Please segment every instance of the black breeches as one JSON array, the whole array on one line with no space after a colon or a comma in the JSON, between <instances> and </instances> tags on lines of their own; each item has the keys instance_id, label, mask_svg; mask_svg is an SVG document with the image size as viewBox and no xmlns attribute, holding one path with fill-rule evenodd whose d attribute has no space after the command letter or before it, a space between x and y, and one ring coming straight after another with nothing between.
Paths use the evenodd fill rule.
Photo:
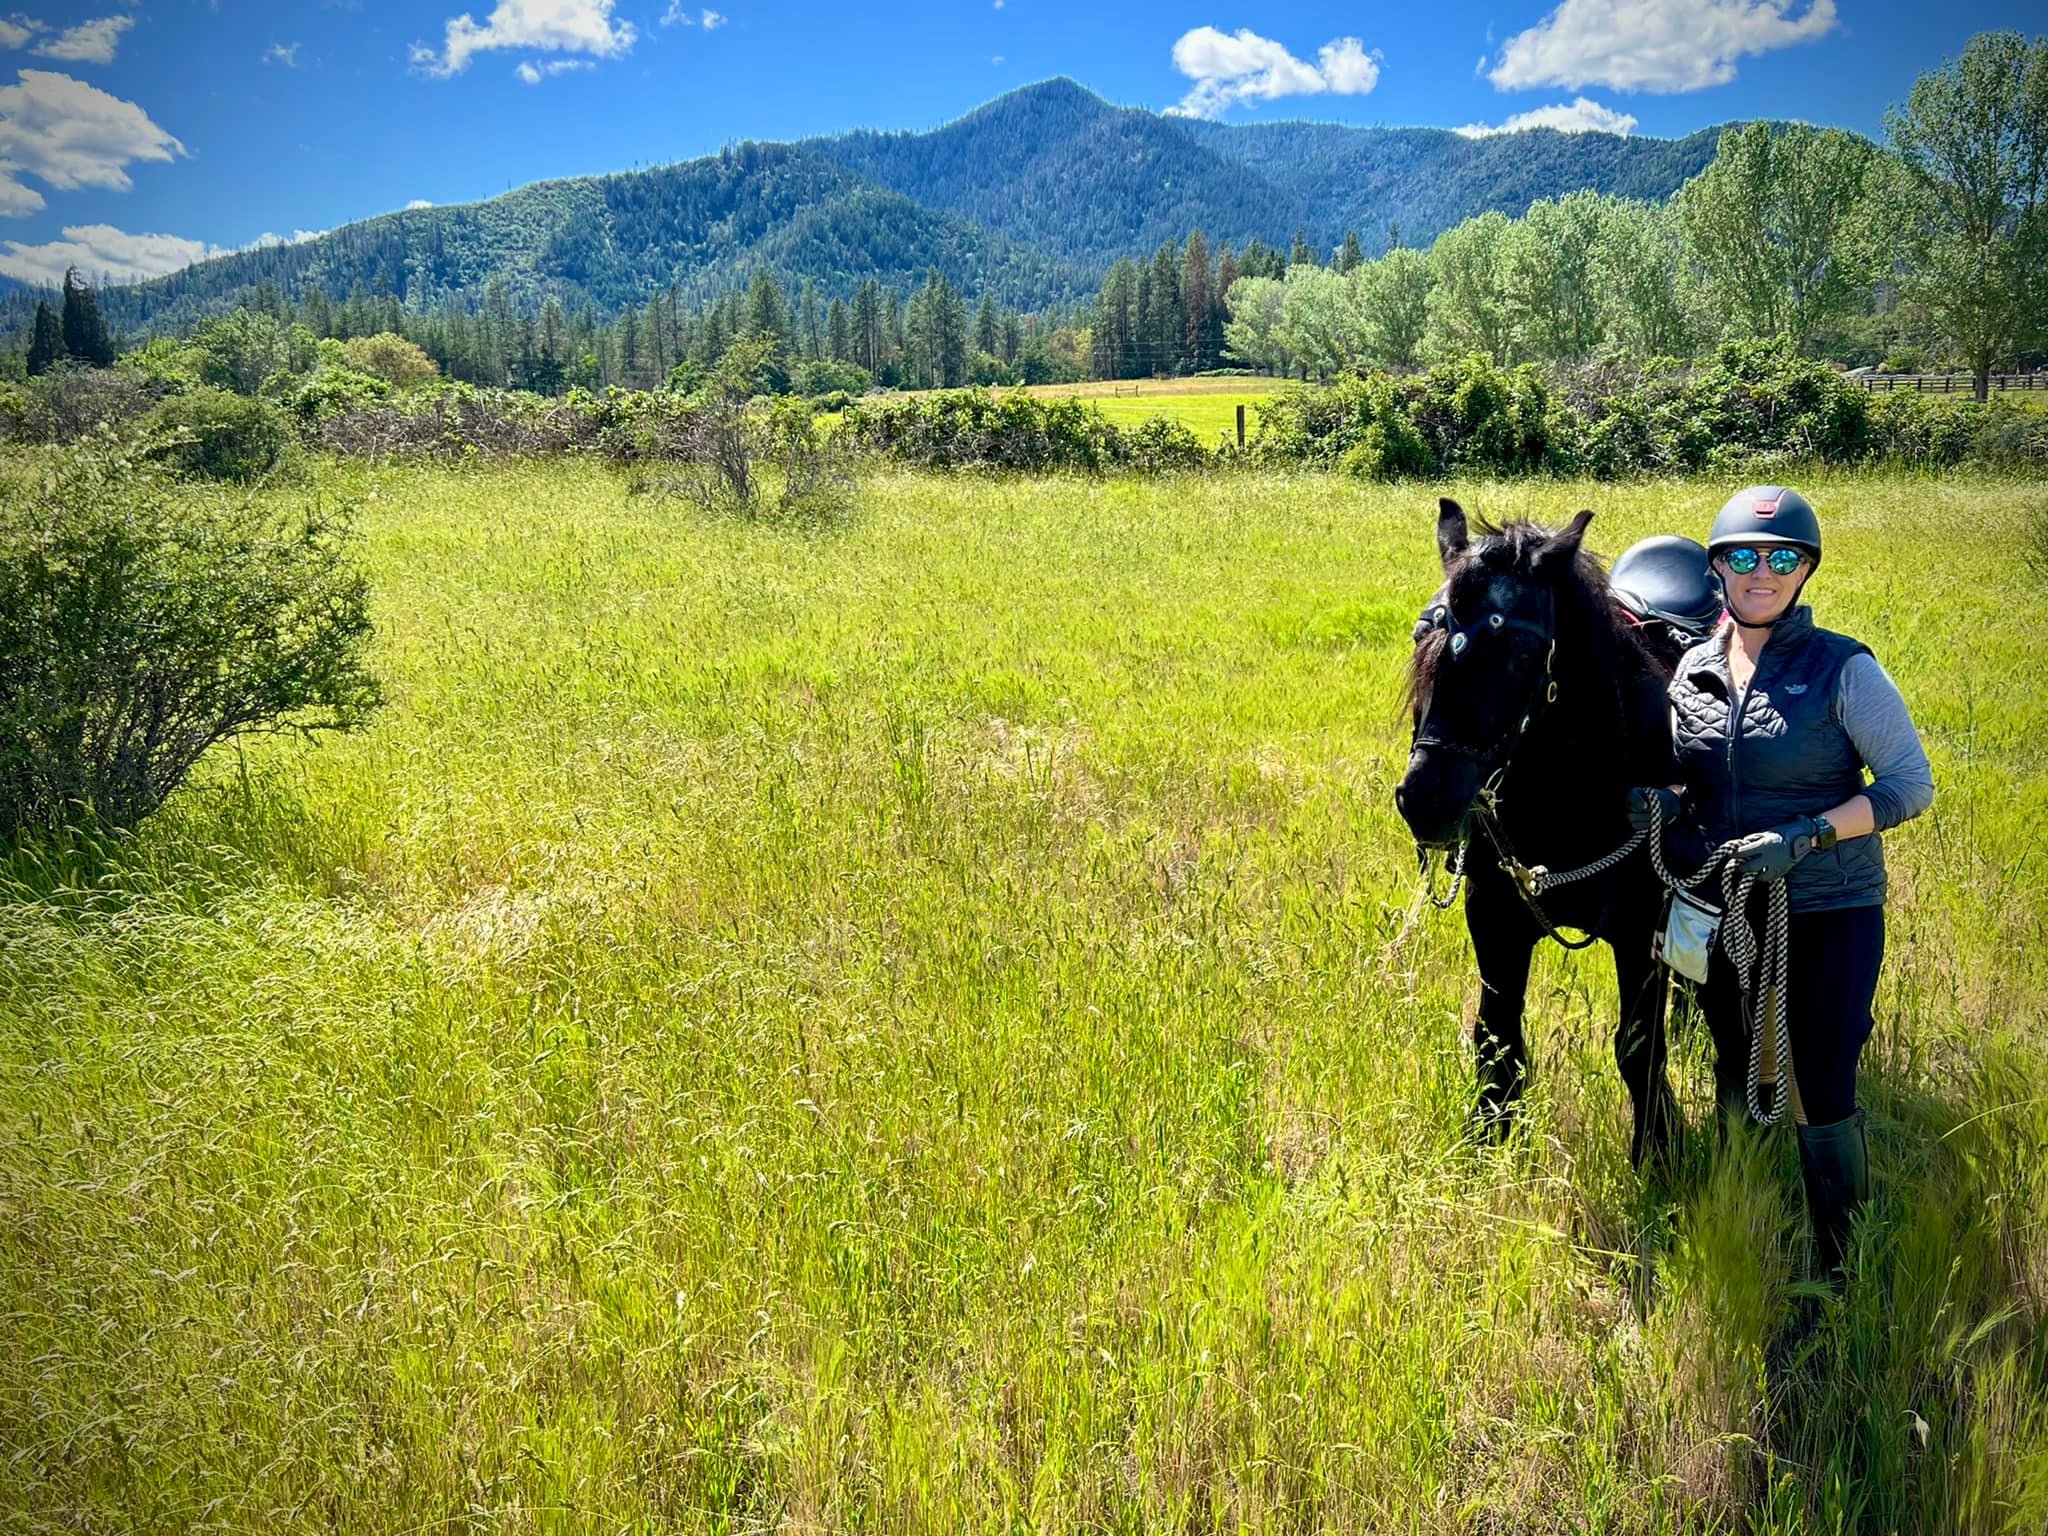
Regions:
<instances>
[{"instance_id":1,"label":"black breeches","mask_svg":"<svg viewBox=\"0 0 2048 1536\"><path fill-rule=\"evenodd\" d=\"M1800 1099L1808 1122L1819 1127L1848 1118L1856 1108L1855 1080L1859 1055L1873 1028L1872 1005L1885 946L1883 907L1876 905L1791 915L1788 928L1788 1026ZM1699 990L1700 1005L1717 1048L1717 1080L1733 1085L1747 1079L1748 1045L1740 991L1731 965L1717 943L1707 984ZM1761 900L1751 902L1759 942L1764 932Z\"/></svg>"}]
</instances>

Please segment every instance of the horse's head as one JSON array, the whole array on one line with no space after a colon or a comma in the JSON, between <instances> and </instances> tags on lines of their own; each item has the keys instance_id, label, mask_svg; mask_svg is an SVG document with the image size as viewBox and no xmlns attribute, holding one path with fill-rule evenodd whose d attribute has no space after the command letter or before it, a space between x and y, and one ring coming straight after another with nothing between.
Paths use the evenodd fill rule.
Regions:
<instances>
[{"instance_id":1,"label":"horse's head","mask_svg":"<svg viewBox=\"0 0 2048 1536\"><path fill-rule=\"evenodd\" d=\"M1446 580L1416 648L1411 668L1410 695L1416 734L1406 772L1396 791L1396 804L1420 844L1442 846L1459 842L1480 790L1508 762L1530 721L1556 696L1552 671L1559 621L1561 584L1573 578L1590 512L1582 512L1562 531L1518 521L1496 529L1482 522L1478 541L1473 541L1463 509L1448 497L1440 502L1437 536Z\"/></svg>"}]
</instances>

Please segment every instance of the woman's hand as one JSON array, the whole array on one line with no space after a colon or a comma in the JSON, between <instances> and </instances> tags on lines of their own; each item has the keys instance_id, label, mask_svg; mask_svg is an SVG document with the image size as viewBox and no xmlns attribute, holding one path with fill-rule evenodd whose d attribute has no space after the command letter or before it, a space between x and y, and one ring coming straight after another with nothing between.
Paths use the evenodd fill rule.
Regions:
<instances>
[{"instance_id":1,"label":"woman's hand","mask_svg":"<svg viewBox=\"0 0 2048 1536\"><path fill-rule=\"evenodd\" d=\"M1738 877L1753 876L1763 884L1783 879L1815 846L1815 828L1813 818L1800 818L1765 831L1749 834L1738 841L1730 856L1730 863Z\"/></svg>"},{"instance_id":2,"label":"woman's hand","mask_svg":"<svg viewBox=\"0 0 2048 1536\"><path fill-rule=\"evenodd\" d=\"M1667 828L1674 826L1681 815L1681 802L1679 796L1669 789L1652 786L1642 786L1630 789L1627 798L1627 818L1632 832L1644 832L1650 829L1654 817L1661 815L1662 825Z\"/></svg>"}]
</instances>

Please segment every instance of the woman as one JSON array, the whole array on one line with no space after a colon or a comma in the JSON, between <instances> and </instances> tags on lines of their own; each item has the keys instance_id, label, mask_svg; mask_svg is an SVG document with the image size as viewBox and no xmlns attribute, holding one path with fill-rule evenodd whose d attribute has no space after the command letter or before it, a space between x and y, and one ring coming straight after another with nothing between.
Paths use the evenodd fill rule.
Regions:
<instances>
[{"instance_id":1,"label":"woman","mask_svg":"<svg viewBox=\"0 0 2048 1536\"><path fill-rule=\"evenodd\" d=\"M1883 954L1886 877L1880 833L1928 809L1934 795L1929 763L1901 694L1865 645L1817 626L1800 596L1821 561L1821 530L1813 507L1796 490L1766 485L1737 492L1715 518L1707 551L1724 588L1727 613L1713 634L1683 655L1669 688L1681 794L1649 787L1631 794L1631 820L1646 826L1653 801L1704 850L1738 839L1732 862L1760 883L1785 881L1790 908L1786 1015L1800 1106L1806 1123L1797 1126L1803 1178L1818 1254L1830 1275L1840 1273L1853 1215L1868 1194L1867 1152L1855 1088L1858 1056L1873 1027L1871 1008ZM1725 1116L1746 1110L1747 1036L1740 985L1718 944L1700 1002L1715 1043L1717 1098Z\"/></svg>"}]
</instances>

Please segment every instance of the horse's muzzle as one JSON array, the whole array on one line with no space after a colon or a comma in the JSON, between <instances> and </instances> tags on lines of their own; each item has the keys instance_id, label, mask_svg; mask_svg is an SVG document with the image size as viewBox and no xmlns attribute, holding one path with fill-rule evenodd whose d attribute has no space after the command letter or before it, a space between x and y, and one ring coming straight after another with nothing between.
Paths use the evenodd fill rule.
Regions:
<instances>
[{"instance_id":1,"label":"horse's muzzle","mask_svg":"<svg viewBox=\"0 0 2048 1536\"><path fill-rule=\"evenodd\" d=\"M1417 842L1426 847L1450 847L1461 841L1481 783L1480 764L1467 757L1420 748L1411 753L1406 773L1395 789L1396 806Z\"/></svg>"}]
</instances>

